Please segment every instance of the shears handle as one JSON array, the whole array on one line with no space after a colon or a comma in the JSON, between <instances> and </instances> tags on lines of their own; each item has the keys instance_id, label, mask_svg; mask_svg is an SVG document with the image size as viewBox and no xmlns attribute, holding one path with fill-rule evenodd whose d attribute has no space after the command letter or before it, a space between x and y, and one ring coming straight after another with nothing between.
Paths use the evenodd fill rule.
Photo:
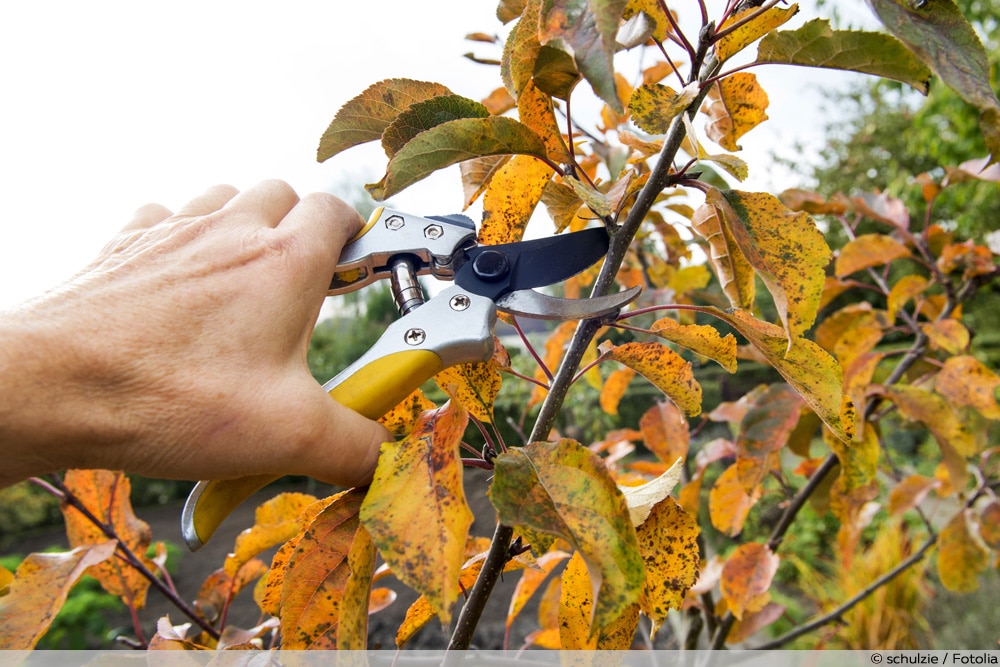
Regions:
<instances>
[{"instance_id":1,"label":"shears handle","mask_svg":"<svg viewBox=\"0 0 1000 667\"><path fill-rule=\"evenodd\" d=\"M444 368L464 363L489 360L493 352L492 334L496 316L493 300L467 292L456 286L451 286L419 308L391 324L373 347L346 369L323 386L333 399L371 419L382 417L428 380ZM202 481L197 484L187 499L182 515L182 537L193 552L202 547L231 512L254 493L281 476L258 475L239 479Z\"/></svg>"}]
</instances>

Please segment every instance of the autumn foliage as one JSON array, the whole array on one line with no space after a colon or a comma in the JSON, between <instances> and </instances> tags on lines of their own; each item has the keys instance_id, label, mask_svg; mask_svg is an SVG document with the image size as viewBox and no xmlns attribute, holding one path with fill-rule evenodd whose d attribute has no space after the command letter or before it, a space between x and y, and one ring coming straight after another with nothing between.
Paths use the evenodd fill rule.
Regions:
<instances>
[{"instance_id":1,"label":"autumn foliage","mask_svg":"<svg viewBox=\"0 0 1000 667\"><path fill-rule=\"evenodd\" d=\"M564 285L570 297L642 285L644 296L614 320L556 327L542 350L528 349L536 370L519 371L502 345L485 364L448 369L435 379L450 399L438 406L418 391L383 419L399 439L384 444L372 486L322 498L285 493L266 503L192 606L176 601L194 625L187 629L162 618L149 648L366 648L369 616L391 604L396 594L383 583L389 572L419 594L395 635L400 648L435 618L453 630L451 648L467 648L499 574L517 578L506 621L508 647L626 649L642 643L636 628L647 622L653 642L671 632L673 647L782 646L804 635L816 646L837 634L833 623L916 566L930 562L944 588L969 592L1000 555L999 451L995 446L999 376L975 354L974 335L962 320L979 287L997 277L996 257L984 244L955 237L933 213L938 193L972 180L1000 182L1000 111L979 41L951 0L923 3L870 2L888 33L837 30L818 17L786 30L799 8L772 1L668 5L660 0L501 0L497 11L507 37L471 34L499 85L485 101L470 100L437 83L402 79L379 81L343 105L319 143L321 162L363 142L380 141L387 155L386 174L367 188L378 199L389 198L438 170L459 163L467 206L482 199L481 244L520 241L530 220L553 234L602 224L613 236L604 264ZM767 119L768 97L753 72L758 67L788 65L846 70L894 79L925 93L932 77L977 108L991 155L916 177L924 184L925 210L908 211L889 193L846 193L829 198L796 189L776 194L739 190L750 168L739 156L741 138ZM133 609L141 609L150 585L169 595L171 586L148 553L152 538L130 510L127 477L104 471L71 471L52 488L63 497L71 553L30 556L13 574L0 568L0 648L31 648L84 570ZM784 593L812 602L814 615L792 616L774 596L777 575L806 503L836 518L837 530L824 557L825 568L846 578L862 570L871 580L833 587L816 580ZM553 428L569 393L581 381L600 388L598 409L615 416L631 389L646 381L663 394L632 424L582 443ZM533 382L523 441L510 442L494 424L494 405L506 383ZM707 405L699 376L765 366L772 378L735 399ZM250 586L265 620L252 630L227 627L224 613L237 591ZM470 539L470 495L487 495L498 519L493 540ZM492 470L488 488L465 488L464 464ZM921 433L921 446L906 454L891 446L893 432ZM831 646L889 647L891 630ZM512 626L534 600L536 630L512 637ZM575 110L596 98L596 116L584 119ZM792 629L778 637L769 628L784 616ZM836 249L827 245L833 228L847 241ZM897 536L892 551L871 529ZM763 506L779 510L770 523L757 517ZM269 565L258 557L278 546Z\"/></svg>"}]
</instances>

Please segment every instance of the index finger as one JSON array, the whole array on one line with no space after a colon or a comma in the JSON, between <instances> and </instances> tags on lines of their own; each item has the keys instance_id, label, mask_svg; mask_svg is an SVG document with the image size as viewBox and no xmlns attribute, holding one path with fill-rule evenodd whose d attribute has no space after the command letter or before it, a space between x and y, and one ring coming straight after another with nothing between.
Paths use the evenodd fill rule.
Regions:
<instances>
[{"instance_id":1,"label":"index finger","mask_svg":"<svg viewBox=\"0 0 1000 667\"><path fill-rule=\"evenodd\" d=\"M312 264L309 269L329 274L330 279L344 245L363 228L366 222L354 208L335 196L325 193L313 193L302 198L285 217L273 231L293 244L301 243L303 247L301 256Z\"/></svg>"}]
</instances>

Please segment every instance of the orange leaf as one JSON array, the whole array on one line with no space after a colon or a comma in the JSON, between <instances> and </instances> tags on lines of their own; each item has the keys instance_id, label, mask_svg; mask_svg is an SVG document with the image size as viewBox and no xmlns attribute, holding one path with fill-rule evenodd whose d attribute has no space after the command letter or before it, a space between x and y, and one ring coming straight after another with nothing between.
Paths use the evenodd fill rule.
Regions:
<instances>
[{"instance_id":1,"label":"orange leaf","mask_svg":"<svg viewBox=\"0 0 1000 667\"><path fill-rule=\"evenodd\" d=\"M742 642L776 621L785 614L785 606L770 601L761 610L744 614L743 619L736 621L727 636L727 642L731 644Z\"/></svg>"},{"instance_id":2,"label":"orange leaf","mask_svg":"<svg viewBox=\"0 0 1000 667\"><path fill-rule=\"evenodd\" d=\"M719 531L732 536L738 535L742 531L743 525L749 512L759 499L762 493L762 488L758 487L748 493L739 478L738 464L733 464L720 475L711 489L709 497L709 511L712 524Z\"/></svg>"},{"instance_id":3,"label":"orange leaf","mask_svg":"<svg viewBox=\"0 0 1000 667\"><path fill-rule=\"evenodd\" d=\"M729 609L737 619L743 620L744 614L761 611L770 601L770 585L781 561L766 545L755 543L747 543L739 546L728 558L723 568L720 585L722 596L726 600Z\"/></svg>"},{"instance_id":4,"label":"orange leaf","mask_svg":"<svg viewBox=\"0 0 1000 667\"><path fill-rule=\"evenodd\" d=\"M786 385L774 384L760 395L740 422L740 431L736 441L738 478L749 494L761 484L772 468L772 455L784 447L799 421L803 399Z\"/></svg>"},{"instance_id":5,"label":"orange leaf","mask_svg":"<svg viewBox=\"0 0 1000 667\"><path fill-rule=\"evenodd\" d=\"M561 591L559 609L560 648L567 651L582 650L623 650L629 648L638 625L639 607L636 603L629 604L609 623L600 626L592 625L591 618L594 614L594 596L596 586L592 583L589 569L579 552L573 555L561 577Z\"/></svg>"},{"instance_id":6,"label":"orange leaf","mask_svg":"<svg viewBox=\"0 0 1000 667\"><path fill-rule=\"evenodd\" d=\"M601 389L599 400L601 409L611 415L618 415L618 406L636 372L630 368L617 369L610 374Z\"/></svg>"},{"instance_id":7,"label":"orange leaf","mask_svg":"<svg viewBox=\"0 0 1000 667\"><path fill-rule=\"evenodd\" d=\"M918 506L930 491L941 486L940 480L917 474L913 474L899 482L890 492L888 507L889 514L894 516L905 512Z\"/></svg>"},{"instance_id":8,"label":"orange leaf","mask_svg":"<svg viewBox=\"0 0 1000 667\"><path fill-rule=\"evenodd\" d=\"M551 370L557 368L563 356L566 347L572 338L578 324L573 321L566 321L561 323L549 336L546 342L545 351L543 358L546 367ZM536 385L529 400L528 408L542 401L547 393L547 390ZM546 384L548 379L541 368L537 368L534 378Z\"/></svg>"},{"instance_id":9,"label":"orange leaf","mask_svg":"<svg viewBox=\"0 0 1000 667\"><path fill-rule=\"evenodd\" d=\"M111 526L120 540L148 567L154 566L145 556L151 542L151 534L148 524L135 517L130 500L131 485L124 473L104 470L69 470L65 475L64 484L84 505L95 516L104 523ZM100 582L105 591L112 595L121 597L124 602L138 609L144 606L150 582L137 570L120 558L101 562L87 573ZM104 543L108 539L103 531L72 506L64 504L62 508L70 547Z\"/></svg>"},{"instance_id":10,"label":"orange leaf","mask_svg":"<svg viewBox=\"0 0 1000 667\"><path fill-rule=\"evenodd\" d=\"M661 462L671 465L679 458L686 458L688 453L690 438L689 426L686 418L677 406L669 401L659 401L642 416L639 425L646 448L656 455Z\"/></svg>"},{"instance_id":11,"label":"orange leaf","mask_svg":"<svg viewBox=\"0 0 1000 667\"><path fill-rule=\"evenodd\" d=\"M759 85L755 75L747 72L739 72L726 77L709 88L709 100L702 110L709 118L705 129L707 136L727 150L738 151L742 148L736 142L750 130L768 119L765 111L769 103L767 94Z\"/></svg>"},{"instance_id":12,"label":"orange leaf","mask_svg":"<svg viewBox=\"0 0 1000 667\"><path fill-rule=\"evenodd\" d=\"M533 79L520 94L517 99L518 116L522 123L534 130L542 139L545 144L549 158L558 163L567 163L572 161L571 157L562 136L555 114L551 97L538 89ZM552 170L548 168L548 175L551 176Z\"/></svg>"},{"instance_id":13,"label":"orange leaf","mask_svg":"<svg viewBox=\"0 0 1000 667\"><path fill-rule=\"evenodd\" d=\"M894 260L908 257L912 254L906 247L891 237L883 234L865 234L851 240L840 250L835 263L835 275L840 278L865 269L890 263Z\"/></svg>"},{"instance_id":14,"label":"orange leaf","mask_svg":"<svg viewBox=\"0 0 1000 667\"><path fill-rule=\"evenodd\" d=\"M224 565L225 571L230 577L234 577L241 568L253 558L274 546L289 540L301 531L304 524L303 513L306 508L315 503L317 499L311 495L299 493L283 493L267 501L255 509L255 525L243 531L237 536L233 551L227 557Z\"/></svg>"},{"instance_id":15,"label":"orange leaf","mask_svg":"<svg viewBox=\"0 0 1000 667\"><path fill-rule=\"evenodd\" d=\"M895 403L901 414L909 420L923 422L942 447L949 447L962 457L968 457L978 453L979 447L974 436L967 424L963 422L947 402L940 396L916 387L905 385L898 385L885 388L886 396Z\"/></svg>"},{"instance_id":16,"label":"orange leaf","mask_svg":"<svg viewBox=\"0 0 1000 667\"><path fill-rule=\"evenodd\" d=\"M1000 501L994 500L982 508L980 515L980 534L985 543L993 549L1000 550Z\"/></svg>"},{"instance_id":17,"label":"orange leaf","mask_svg":"<svg viewBox=\"0 0 1000 667\"><path fill-rule=\"evenodd\" d=\"M653 507L648 517L637 529L639 545L646 567L646 581L639 598L639 607L652 621L651 634L655 634L670 609L679 610L687 591L696 581L699 573L700 551L697 541L700 530L696 520L671 498L667 497Z\"/></svg>"},{"instance_id":18,"label":"orange leaf","mask_svg":"<svg viewBox=\"0 0 1000 667\"><path fill-rule=\"evenodd\" d=\"M1000 421L1000 407L996 399L996 390L1000 383L1000 377L972 356L956 356L946 360L943 368L935 378L935 390L944 396L955 405L961 407L971 407L988 419Z\"/></svg>"},{"instance_id":19,"label":"orange leaf","mask_svg":"<svg viewBox=\"0 0 1000 667\"><path fill-rule=\"evenodd\" d=\"M404 441L383 443L374 478L361 509L361 521L397 577L412 588L425 595L444 623L450 621L451 607L458 595L458 579L469 529L473 518L465 497L458 448L468 422L468 415L456 401L452 400L439 409L422 414L415 428Z\"/></svg>"},{"instance_id":20,"label":"orange leaf","mask_svg":"<svg viewBox=\"0 0 1000 667\"><path fill-rule=\"evenodd\" d=\"M694 378L691 363L686 361L671 349L658 342L631 342L616 347L608 343L601 348L607 353L607 358L617 361L640 373L689 415L694 416L700 414L702 393L700 386Z\"/></svg>"},{"instance_id":21,"label":"orange leaf","mask_svg":"<svg viewBox=\"0 0 1000 667\"><path fill-rule=\"evenodd\" d=\"M208 620L214 623L228 602L233 598L249 583L256 580L267 573L268 568L260 559L251 559L241 566L235 577L229 575L224 568L219 568L207 577L197 595L195 602L195 608Z\"/></svg>"},{"instance_id":22,"label":"orange leaf","mask_svg":"<svg viewBox=\"0 0 1000 667\"><path fill-rule=\"evenodd\" d=\"M963 510L955 515L941 531L939 536L937 570L942 584L950 591L966 593L975 591L980 587L976 576L986 570L989 564L989 552L981 543L971 525L974 519L970 510Z\"/></svg>"},{"instance_id":23,"label":"orange leaf","mask_svg":"<svg viewBox=\"0 0 1000 667\"><path fill-rule=\"evenodd\" d=\"M70 591L84 571L112 558L116 548L115 540L106 540L99 543L81 546L71 551L62 553L35 553L28 556L18 567L9 583L9 592L0 598L0 650L31 650L48 629L57 612L63 605Z\"/></svg>"},{"instance_id":24,"label":"orange leaf","mask_svg":"<svg viewBox=\"0 0 1000 667\"><path fill-rule=\"evenodd\" d=\"M555 567L571 556L567 552L556 550L544 554L538 558L537 563L539 569L525 569L516 585L509 604L506 620L506 626L508 633L515 619L538 588L546 579Z\"/></svg>"},{"instance_id":25,"label":"orange leaf","mask_svg":"<svg viewBox=\"0 0 1000 667\"><path fill-rule=\"evenodd\" d=\"M881 340L890 323L883 311L873 310L868 303L847 306L829 316L817 327L814 338L816 342L836 356L845 369L858 357L871 351Z\"/></svg>"},{"instance_id":26,"label":"orange leaf","mask_svg":"<svg viewBox=\"0 0 1000 667\"><path fill-rule=\"evenodd\" d=\"M706 325L683 325L670 318L662 318L652 324L651 331L655 334L680 345L698 354L709 358L715 361L726 370L731 373L736 372L737 362L736 356L737 344L735 337L731 334L721 337L717 329Z\"/></svg>"}]
</instances>

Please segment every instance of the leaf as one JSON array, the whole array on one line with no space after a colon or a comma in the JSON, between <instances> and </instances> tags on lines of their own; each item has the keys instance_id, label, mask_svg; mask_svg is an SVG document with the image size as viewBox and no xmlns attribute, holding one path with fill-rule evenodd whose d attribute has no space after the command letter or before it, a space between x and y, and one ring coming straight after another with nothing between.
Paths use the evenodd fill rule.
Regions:
<instances>
[{"instance_id":1,"label":"leaf","mask_svg":"<svg viewBox=\"0 0 1000 667\"><path fill-rule=\"evenodd\" d=\"M825 319L816 330L815 341L835 355L841 363L842 368L847 368L858 358L872 351L882 339L886 330L890 329L890 322L882 311L873 310L867 302L846 306Z\"/></svg>"},{"instance_id":2,"label":"leaf","mask_svg":"<svg viewBox=\"0 0 1000 667\"><path fill-rule=\"evenodd\" d=\"M575 441L564 439L554 443L536 441L522 448L511 448L495 460L495 477L488 494L503 523L561 537L584 557L597 591L593 623L594 630L607 627L636 599L645 577L636 536L624 498L599 457Z\"/></svg>"},{"instance_id":3,"label":"leaf","mask_svg":"<svg viewBox=\"0 0 1000 667\"><path fill-rule=\"evenodd\" d=\"M919 328L928 338L932 349L939 349L955 355L967 350L971 339L968 329L960 321L953 319L945 319L927 323L922 323Z\"/></svg>"},{"instance_id":4,"label":"leaf","mask_svg":"<svg viewBox=\"0 0 1000 667\"><path fill-rule=\"evenodd\" d=\"M760 486L748 492L739 479L738 466L734 463L718 477L709 494L709 513L712 524L717 530L730 536L736 536L742 531L744 523L750 511L760 498L762 491Z\"/></svg>"},{"instance_id":5,"label":"leaf","mask_svg":"<svg viewBox=\"0 0 1000 667\"><path fill-rule=\"evenodd\" d=\"M697 540L700 530L696 520L671 498L667 497L652 507L649 516L637 529L639 545L646 567L646 579L639 601L640 610L653 621L651 633L653 636L665 620L670 609L680 610L686 593L698 578L700 566L700 551Z\"/></svg>"},{"instance_id":6,"label":"leaf","mask_svg":"<svg viewBox=\"0 0 1000 667\"><path fill-rule=\"evenodd\" d=\"M554 178L548 181L543 192L542 201L545 205L549 215L553 222L557 233L562 231L571 225L581 207L582 203L579 195L573 187Z\"/></svg>"},{"instance_id":7,"label":"leaf","mask_svg":"<svg viewBox=\"0 0 1000 667\"><path fill-rule=\"evenodd\" d=\"M468 209L486 189L493 176L512 158L508 155L499 155L467 160L460 163L460 169L464 200L463 210Z\"/></svg>"},{"instance_id":8,"label":"leaf","mask_svg":"<svg viewBox=\"0 0 1000 667\"><path fill-rule=\"evenodd\" d=\"M989 58L974 30L953 0L930 0L912 5L892 0L869 0L869 4L882 23L964 100L981 111L980 125L986 144L992 155L991 162L1000 161L1000 103L991 87Z\"/></svg>"},{"instance_id":9,"label":"leaf","mask_svg":"<svg viewBox=\"0 0 1000 667\"><path fill-rule=\"evenodd\" d=\"M721 593L733 615L742 621L744 614L762 610L770 600L769 588L780 563L780 559L765 544L747 543L739 546L728 558L723 568L720 584Z\"/></svg>"},{"instance_id":10,"label":"leaf","mask_svg":"<svg viewBox=\"0 0 1000 667\"><path fill-rule=\"evenodd\" d=\"M673 31L670 23L665 14L662 5L656 0L629 0L622 15L623 20L627 20L640 13L644 14L655 23L655 27L653 31L653 36L661 42L666 40L668 34ZM671 13L676 16L676 12Z\"/></svg>"},{"instance_id":11,"label":"leaf","mask_svg":"<svg viewBox=\"0 0 1000 667\"><path fill-rule=\"evenodd\" d=\"M646 521L654 507L668 497L679 482L683 473L683 459L677 459L672 466L654 479L636 486L629 486L619 485L619 489L625 498L632 524L637 528Z\"/></svg>"},{"instance_id":12,"label":"leaf","mask_svg":"<svg viewBox=\"0 0 1000 667\"><path fill-rule=\"evenodd\" d=\"M422 414L414 430L404 441L383 443L374 477L361 509L361 521L396 576L410 587L426 596L432 607L445 624L450 620L451 608L458 596L458 578L464 556L464 547L473 518L464 494L458 448L468 421L468 415L454 399L440 409Z\"/></svg>"},{"instance_id":13,"label":"leaf","mask_svg":"<svg viewBox=\"0 0 1000 667\"><path fill-rule=\"evenodd\" d=\"M370 539L359 523L359 514L365 494L364 490L353 489L337 495L306 528L290 556L284 572L280 609L282 645L283 650L337 649L341 619L360 608L362 618L367 617L369 589L374 569L374 551ZM361 599L347 595L352 578L363 580ZM361 557L350 559L349 554L360 551Z\"/></svg>"},{"instance_id":14,"label":"leaf","mask_svg":"<svg viewBox=\"0 0 1000 667\"><path fill-rule=\"evenodd\" d=\"M978 158L963 162L957 167L945 167L946 175L941 184L942 188L953 184L977 180L989 182L1000 182L1000 166L995 161L991 166L989 158Z\"/></svg>"},{"instance_id":15,"label":"leaf","mask_svg":"<svg viewBox=\"0 0 1000 667\"><path fill-rule=\"evenodd\" d=\"M909 214L903 201L884 193L862 193L851 198L850 203L853 209L865 216L874 220L885 223L903 230L908 230L910 221Z\"/></svg>"},{"instance_id":16,"label":"leaf","mask_svg":"<svg viewBox=\"0 0 1000 667\"><path fill-rule=\"evenodd\" d=\"M174 626L167 615L158 619L156 633L149 642L148 650L200 651L209 650L207 646L200 645L193 639L187 636L192 626L190 622Z\"/></svg>"},{"instance_id":17,"label":"leaf","mask_svg":"<svg viewBox=\"0 0 1000 667\"><path fill-rule=\"evenodd\" d=\"M543 92L539 87L536 71L536 78L525 87L517 101L518 116L521 122L533 130L544 142L549 158L555 162L568 163L573 161L562 135L557 121L550 93ZM543 54L551 47L542 47Z\"/></svg>"},{"instance_id":18,"label":"leaf","mask_svg":"<svg viewBox=\"0 0 1000 667\"><path fill-rule=\"evenodd\" d=\"M967 593L977 590L979 586L976 576L986 570L989 565L989 552L980 542L970 525L974 520L970 510L966 509L957 513L940 532L938 546L937 571L942 584L946 589L954 592Z\"/></svg>"},{"instance_id":19,"label":"leaf","mask_svg":"<svg viewBox=\"0 0 1000 667\"><path fill-rule=\"evenodd\" d=\"M571 555L567 552L556 550L541 555L537 561L538 569L526 568L515 586L508 609L505 623L508 634L514 621L533 595L556 567Z\"/></svg>"},{"instance_id":20,"label":"leaf","mask_svg":"<svg viewBox=\"0 0 1000 667\"><path fill-rule=\"evenodd\" d=\"M489 111L483 104L458 95L446 94L415 102L396 116L385 129L381 136L381 142L387 156L391 158L408 142L422 132L448 121L466 118L485 118L491 115Z\"/></svg>"},{"instance_id":21,"label":"leaf","mask_svg":"<svg viewBox=\"0 0 1000 667\"><path fill-rule=\"evenodd\" d=\"M738 477L748 494L761 484L772 468L770 457L784 447L799 421L803 399L784 383L770 386L753 404L740 422L739 433L736 441L737 451L737 469Z\"/></svg>"},{"instance_id":22,"label":"leaf","mask_svg":"<svg viewBox=\"0 0 1000 667\"><path fill-rule=\"evenodd\" d=\"M898 314L908 301L923 293L929 286L928 281L921 276L915 275L908 275L901 278L893 285L887 298L887 304L888 318L890 322L894 322Z\"/></svg>"},{"instance_id":23,"label":"leaf","mask_svg":"<svg viewBox=\"0 0 1000 667\"><path fill-rule=\"evenodd\" d=\"M722 337L714 327L703 325L684 325L671 318L663 318L653 323L651 330L654 334L678 344L702 356L707 357L715 361L726 370L731 373L736 372L737 362L736 356L737 344L735 337L731 334Z\"/></svg>"},{"instance_id":24,"label":"leaf","mask_svg":"<svg viewBox=\"0 0 1000 667\"><path fill-rule=\"evenodd\" d=\"M911 253L907 248L891 237L883 234L865 234L851 240L840 250L835 263L835 275L841 278L861 270L890 263L894 260L909 257Z\"/></svg>"},{"instance_id":25,"label":"leaf","mask_svg":"<svg viewBox=\"0 0 1000 667\"><path fill-rule=\"evenodd\" d=\"M890 491L888 506L888 512L892 517L903 513L918 506L930 491L941 486L940 480L917 474L912 474L901 481Z\"/></svg>"},{"instance_id":26,"label":"leaf","mask_svg":"<svg viewBox=\"0 0 1000 667\"><path fill-rule=\"evenodd\" d=\"M618 113L623 113L623 107L618 97L614 73L613 57L616 50L616 41L619 25L627 0L543 0L538 31L543 45L558 39L572 49L577 68L599 97Z\"/></svg>"},{"instance_id":27,"label":"leaf","mask_svg":"<svg viewBox=\"0 0 1000 667\"><path fill-rule=\"evenodd\" d=\"M760 86L754 73L739 72L726 77L709 87L707 102L702 111L709 117L705 130L708 137L730 152L742 149L736 142L750 130L768 119L765 111L768 106L768 97Z\"/></svg>"},{"instance_id":28,"label":"leaf","mask_svg":"<svg viewBox=\"0 0 1000 667\"><path fill-rule=\"evenodd\" d=\"M982 508L980 515L980 536L987 545L995 550L1000 550L1000 501L994 500Z\"/></svg>"},{"instance_id":29,"label":"leaf","mask_svg":"<svg viewBox=\"0 0 1000 667\"><path fill-rule=\"evenodd\" d=\"M662 462L667 464L680 458L687 458L690 440L690 432L687 419L676 405L670 401L659 401L644 413L640 420L639 426L645 446Z\"/></svg>"},{"instance_id":30,"label":"leaf","mask_svg":"<svg viewBox=\"0 0 1000 667\"><path fill-rule=\"evenodd\" d=\"M13 581L14 575L13 573L2 565L0 565L0 598L9 592L9 584Z\"/></svg>"},{"instance_id":31,"label":"leaf","mask_svg":"<svg viewBox=\"0 0 1000 667\"><path fill-rule=\"evenodd\" d=\"M1000 407L996 399L996 391L1000 384L1000 377L972 356L955 356L946 360L942 369L935 377L935 390L958 407L971 407L988 419L1000 421Z\"/></svg>"},{"instance_id":32,"label":"leaf","mask_svg":"<svg viewBox=\"0 0 1000 667\"><path fill-rule=\"evenodd\" d=\"M629 112L633 121L640 129L649 134L667 134L674 118L682 113L697 98L699 91L697 84L687 86L678 93L666 85L655 83L638 86L633 92L628 103Z\"/></svg>"},{"instance_id":33,"label":"leaf","mask_svg":"<svg viewBox=\"0 0 1000 667\"><path fill-rule=\"evenodd\" d=\"M948 446L961 456L966 458L978 453L979 449L973 434L968 427L942 397L917 387L905 385L897 385L885 388L885 395L896 405L900 412L907 420L923 422L941 446Z\"/></svg>"},{"instance_id":34,"label":"leaf","mask_svg":"<svg viewBox=\"0 0 1000 667\"><path fill-rule=\"evenodd\" d=\"M252 641L278 628L281 622L276 618L270 618L250 629L241 629L229 624L223 629L216 648L218 650L233 650L239 648L247 648L251 650L257 650L257 646L252 643Z\"/></svg>"},{"instance_id":35,"label":"leaf","mask_svg":"<svg viewBox=\"0 0 1000 667\"><path fill-rule=\"evenodd\" d=\"M560 647L567 651L594 650L623 650L630 647L638 622L639 609L636 603L629 604L612 622L601 625L591 624L596 586L591 579L591 572L585 558L577 551L571 558L561 577L561 591L559 605L559 625Z\"/></svg>"},{"instance_id":36,"label":"leaf","mask_svg":"<svg viewBox=\"0 0 1000 667\"><path fill-rule=\"evenodd\" d=\"M856 411L852 401L842 392L842 372L838 362L819 346L806 339L798 339L792 347L779 327L756 319L744 311L736 310L727 313L713 310L714 314L730 324L751 343L782 376L805 400L810 407L842 440L849 441L853 438Z\"/></svg>"},{"instance_id":37,"label":"leaf","mask_svg":"<svg viewBox=\"0 0 1000 667\"><path fill-rule=\"evenodd\" d=\"M794 65L853 71L891 79L907 84L926 95L929 89L930 70L896 39L882 33L833 30L826 19L814 19L795 30L773 32L765 36L759 44L756 62Z\"/></svg>"},{"instance_id":38,"label":"leaf","mask_svg":"<svg viewBox=\"0 0 1000 667\"><path fill-rule=\"evenodd\" d=\"M520 241L531 217L553 172L550 166L531 157L523 155L515 155L495 173L485 192L483 219L478 238L480 244L493 245Z\"/></svg>"},{"instance_id":39,"label":"leaf","mask_svg":"<svg viewBox=\"0 0 1000 667\"><path fill-rule=\"evenodd\" d=\"M715 54L720 63L725 61L768 33L778 28L792 18L798 11L798 4L793 4L787 8L773 7L738 27L728 34L717 40L714 46ZM734 13L717 28L719 32L725 31L729 27L759 11L759 8L752 6L744 10Z\"/></svg>"},{"instance_id":40,"label":"leaf","mask_svg":"<svg viewBox=\"0 0 1000 667\"><path fill-rule=\"evenodd\" d=\"M786 610L785 606L773 602L769 602L759 611L745 613L742 619L735 622L727 636L727 644L741 643L784 616Z\"/></svg>"},{"instance_id":41,"label":"leaf","mask_svg":"<svg viewBox=\"0 0 1000 667\"><path fill-rule=\"evenodd\" d=\"M538 27L542 0L529 0L523 2L519 20L510 31L504 46L501 64L501 77L506 88L513 98L517 99L532 78L536 59L541 48Z\"/></svg>"},{"instance_id":42,"label":"leaf","mask_svg":"<svg viewBox=\"0 0 1000 667\"><path fill-rule=\"evenodd\" d=\"M539 91L557 99L567 100L581 77L571 54L556 46L547 43L539 49L536 56L532 73L532 81L534 85L528 85L523 90L527 91L534 87ZM518 102L524 97L523 93Z\"/></svg>"},{"instance_id":43,"label":"leaf","mask_svg":"<svg viewBox=\"0 0 1000 667\"><path fill-rule=\"evenodd\" d=\"M468 159L492 155L520 154L533 155L544 160L547 156L543 140L529 128L513 119L501 116L491 116L487 118L467 118L445 122L421 133L404 145L388 163L386 175L378 183L366 185L366 189L378 200L383 200L399 193L407 187L440 169Z\"/></svg>"},{"instance_id":44,"label":"leaf","mask_svg":"<svg viewBox=\"0 0 1000 667\"><path fill-rule=\"evenodd\" d=\"M728 225L724 220L722 212L716 207L707 203L697 209L692 220L692 230L709 244L709 260L724 292L733 307L748 310L753 308L755 293L755 276L753 268L738 245Z\"/></svg>"},{"instance_id":45,"label":"leaf","mask_svg":"<svg viewBox=\"0 0 1000 667\"><path fill-rule=\"evenodd\" d=\"M613 415L618 415L618 406L625 394L631 381L637 373L630 368L622 368L614 370L605 381L599 395L599 403L602 410L608 414Z\"/></svg>"},{"instance_id":46,"label":"leaf","mask_svg":"<svg viewBox=\"0 0 1000 667\"><path fill-rule=\"evenodd\" d=\"M112 528L122 544L129 548L143 564L153 568L153 563L145 557L151 542L151 532L147 523L135 517L130 500L131 485L124 473L104 470L68 470L62 482L96 518ZM101 583L102 588L111 595L119 597L128 605L138 609L144 608L150 581L138 570L122 559L116 558L103 561L87 572ZM108 536L75 508L64 503L61 508L66 524L68 541L71 548L104 543Z\"/></svg>"},{"instance_id":47,"label":"leaf","mask_svg":"<svg viewBox=\"0 0 1000 667\"><path fill-rule=\"evenodd\" d=\"M470 363L446 368L434 377L436 383L447 393L453 394L460 405L476 418L485 423L492 423L494 402L502 384L502 378L496 363L492 359L485 362Z\"/></svg>"},{"instance_id":48,"label":"leaf","mask_svg":"<svg viewBox=\"0 0 1000 667\"><path fill-rule=\"evenodd\" d=\"M195 607L209 622L214 623L218 620L222 611L237 594L247 585L265 575L268 571L268 567L260 559L251 559L242 565L233 577L224 568L220 568L211 573L204 581L195 599Z\"/></svg>"},{"instance_id":49,"label":"leaf","mask_svg":"<svg viewBox=\"0 0 1000 667\"><path fill-rule=\"evenodd\" d=\"M304 525L303 511L318 500L313 496L300 493L283 493L259 505L255 511L255 522L253 526L241 532L236 538L233 551L227 555L224 565L225 572L233 578L241 568L256 556L276 545L284 543L300 532Z\"/></svg>"},{"instance_id":50,"label":"leaf","mask_svg":"<svg viewBox=\"0 0 1000 667\"><path fill-rule=\"evenodd\" d=\"M414 427L421 413L438 407L434 403L425 397L421 390L417 389L388 413L377 421L382 424L395 436L403 436L408 434Z\"/></svg>"},{"instance_id":51,"label":"leaf","mask_svg":"<svg viewBox=\"0 0 1000 667\"><path fill-rule=\"evenodd\" d=\"M875 479L879 454L879 443L874 428L864 428L860 442L847 444L832 435L828 430L824 430L824 440L835 454L840 462L840 476L842 480L841 488L847 493L851 493L856 489L866 487Z\"/></svg>"},{"instance_id":52,"label":"leaf","mask_svg":"<svg viewBox=\"0 0 1000 667\"><path fill-rule=\"evenodd\" d=\"M440 84L404 79L389 79L374 84L341 107L320 140L317 156L318 161L322 162L350 147L379 139L394 118L413 104L436 96L452 94L449 89Z\"/></svg>"},{"instance_id":53,"label":"leaf","mask_svg":"<svg viewBox=\"0 0 1000 667\"><path fill-rule=\"evenodd\" d=\"M9 585L9 591L0 598L0 650L31 650L47 630L56 614L65 602L70 590L85 571L112 558L116 548L115 540L105 540L104 542L81 546L68 552L58 553L32 553L17 568Z\"/></svg>"},{"instance_id":54,"label":"leaf","mask_svg":"<svg viewBox=\"0 0 1000 667\"><path fill-rule=\"evenodd\" d=\"M690 416L700 415L702 392L700 386L694 378L691 364L663 344L656 342L631 342L618 346L612 346L609 342L607 348L603 348L608 358L619 362L641 374Z\"/></svg>"}]
</instances>

